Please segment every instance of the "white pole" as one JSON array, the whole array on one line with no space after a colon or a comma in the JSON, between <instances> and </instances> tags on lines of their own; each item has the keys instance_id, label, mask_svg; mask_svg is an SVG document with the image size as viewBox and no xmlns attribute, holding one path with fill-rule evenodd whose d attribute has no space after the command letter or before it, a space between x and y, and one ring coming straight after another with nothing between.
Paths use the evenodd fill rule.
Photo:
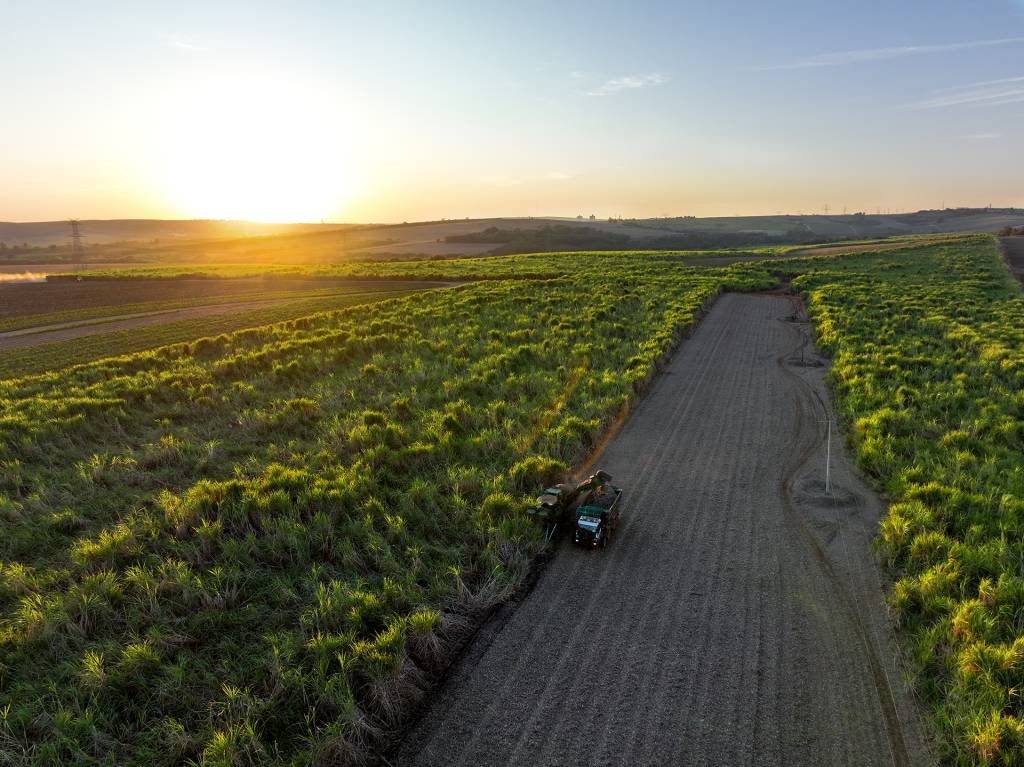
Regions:
<instances>
[{"instance_id":1,"label":"white pole","mask_svg":"<svg viewBox=\"0 0 1024 767\"><path fill-rule=\"evenodd\" d=\"M826 476L825 481L827 493L831 494L830 471L830 452L831 430L831 420L829 419L827 423L827 443L826 466Z\"/></svg>"}]
</instances>

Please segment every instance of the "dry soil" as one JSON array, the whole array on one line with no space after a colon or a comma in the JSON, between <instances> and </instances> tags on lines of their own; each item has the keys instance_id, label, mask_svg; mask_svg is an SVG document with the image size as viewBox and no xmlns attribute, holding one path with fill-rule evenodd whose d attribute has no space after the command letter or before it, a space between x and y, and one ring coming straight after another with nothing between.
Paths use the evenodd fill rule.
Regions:
<instances>
[{"instance_id":1,"label":"dry soil","mask_svg":"<svg viewBox=\"0 0 1024 767\"><path fill-rule=\"evenodd\" d=\"M824 361L814 355L799 305L789 298L730 294L721 298L608 447L600 463L625 489L622 523L608 550L577 551L566 540L532 592L517 609L485 627L388 763L395 765L868 765L923 765L931 763L914 703L906 687L884 607L880 572L868 549L882 511L881 503L854 474L832 427L830 491L824 486L830 405L823 381Z\"/></svg>"}]
</instances>

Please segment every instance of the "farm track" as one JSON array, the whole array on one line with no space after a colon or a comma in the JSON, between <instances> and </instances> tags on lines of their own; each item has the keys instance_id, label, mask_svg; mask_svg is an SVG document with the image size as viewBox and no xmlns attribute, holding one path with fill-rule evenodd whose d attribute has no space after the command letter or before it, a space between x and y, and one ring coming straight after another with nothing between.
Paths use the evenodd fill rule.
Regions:
<instances>
[{"instance_id":1,"label":"farm track","mask_svg":"<svg viewBox=\"0 0 1024 767\"><path fill-rule=\"evenodd\" d=\"M28 348L54 342L86 337L97 334L180 321L272 307L308 299L308 296L299 293L293 296L264 300L214 303L188 307L105 317L29 327L0 333L0 351ZM374 299L405 292L397 291L339 292L337 298L356 298L364 296ZM435 283L448 288L462 283Z\"/></svg>"},{"instance_id":2,"label":"farm track","mask_svg":"<svg viewBox=\"0 0 1024 767\"><path fill-rule=\"evenodd\" d=\"M51 313L84 310L96 311L93 317L167 309L258 300L263 300L260 295L271 291L274 299L287 297L292 294L297 298L333 291L358 293L376 291L451 286L453 281L436 281L377 279L350 279L323 277L268 276L254 277L141 279L67 279L16 281L0 281L0 322L21 318L44 317ZM149 307L144 305L187 300L189 305ZM124 306L133 306L132 312L124 311Z\"/></svg>"},{"instance_id":3,"label":"farm track","mask_svg":"<svg viewBox=\"0 0 1024 767\"><path fill-rule=\"evenodd\" d=\"M625 488L623 523L607 551L579 551L564 543L534 589L503 625L485 629L390 760L392 765L822 765L924 765L930 762L914 704L901 679L896 649L883 606L881 577L868 549L882 510L878 500L853 472L833 433L831 496L823 488L828 397L823 381L824 363L810 349L799 303L785 297L727 294L718 301L608 447L600 462Z\"/></svg>"},{"instance_id":4,"label":"farm track","mask_svg":"<svg viewBox=\"0 0 1024 767\"><path fill-rule=\"evenodd\" d=\"M1000 240L1003 250L1005 260L1008 268L1015 278L1024 285L1024 237L1020 236L1013 237L1001 237Z\"/></svg>"},{"instance_id":5,"label":"farm track","mask_svg":"<svg viewBox=\"0 0 1024 767\"><path fill-rule=\"evenodd\" d=\"M92 325L100 325L127 320L132 320L145 317L152 317L180 311L182 309L164 309L159 310L121 314L117 314L95 318L48 324L27 327L8 331L0 332L0 345L6 340L28 335L32 335L54 331L77 328ZM256 302L257 307L276 302L272 301ZM227 306L241 305L242 302L233 302ZM223 306L223 304L213 304L213 306Z\"/></svg>"},{"instance_id":6,"label":"farm track","mask_svg":"<svg viewBox=\"0 0 1024 767\"><path fill-rule=\"evenodd\" d=\"M108 332L162 324L174 321L187 320L279 305L297 300L299 297L260 301L221 303L130 315L115 316L87 321L73 322L47 326L39 326L0 333L0 350L11 350L31 347L58 341L70 340Z\"/></svg>"},{"instance_id":7,"label":"farm track","mask_svg":"<svg viewBox=\"0 0 1024 767\"><path fill-rule=\"evenodd\" d=\"M790 250L787 255L792 257L817 256L840 254L879 252L900 249L913 244L905 241L889 242L883 242L852 245L819 246Z\"/></svg>"}]
</instances>

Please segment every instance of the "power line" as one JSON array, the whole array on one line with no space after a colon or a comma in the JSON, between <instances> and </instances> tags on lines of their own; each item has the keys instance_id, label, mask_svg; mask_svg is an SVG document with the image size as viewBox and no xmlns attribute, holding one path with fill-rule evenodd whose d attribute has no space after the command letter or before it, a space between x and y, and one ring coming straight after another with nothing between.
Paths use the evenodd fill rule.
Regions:
<instances>
[{"instance_id":1,"label":"power line","mask_svg":"<svg viewBox=\"0 0 1024 767\"><path fill-rule=\"evenodd\" d=\"M81 234L80 227L80 223L78 219L70 219L69 222L71 226L72 254L80 261L84 255L84 249L81 241L85 235Z\"/></svg>"}]
</instances>

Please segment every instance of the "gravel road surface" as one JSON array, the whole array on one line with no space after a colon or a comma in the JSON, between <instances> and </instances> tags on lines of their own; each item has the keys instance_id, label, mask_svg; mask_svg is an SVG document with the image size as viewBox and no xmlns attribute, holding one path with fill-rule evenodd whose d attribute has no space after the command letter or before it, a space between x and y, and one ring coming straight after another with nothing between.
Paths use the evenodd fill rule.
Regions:
<instances>
[{"instance_id":1,"label":"gravel road surface","mask_svg":"<svg viewBox=\"0 0 1024 767\"><path fill-rule=\"evenodd\" d=\"M566 542L520 607L484 628L389 762L393 765L787 765L931 765L915 704L904 684L885 610L880 572L868 549L883 506L853 472L832 427L830 493L824 487L830 402L823 381L824 361L814 355L799 303L787 296L724 295L679 351L598 462L625 488L622 523L606 551L576 550Z\"/></svg>"}]
</instances>

